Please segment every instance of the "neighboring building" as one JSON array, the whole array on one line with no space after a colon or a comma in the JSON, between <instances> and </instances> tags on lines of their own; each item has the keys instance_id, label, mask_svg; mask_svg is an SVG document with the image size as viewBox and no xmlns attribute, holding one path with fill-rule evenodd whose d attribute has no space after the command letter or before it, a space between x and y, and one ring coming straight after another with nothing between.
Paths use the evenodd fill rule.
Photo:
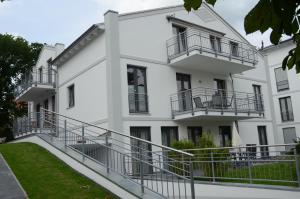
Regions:
<instances>
[{"instance_id":1,"label":"neighboring building","mask_svg":"<svg viewBox=\"0 0 300 199\"><path fill-rule=\"evenodd\" d=\"M267 81L267 69L262 55L245 39L223 19L205 3L199 10L187 13L183 6L175 6L119 15L116 11L107 11L104 15L104 23L96 24L92 26L51 62L58 70L57 91L57 110L61 114L154 142L169 146L173 140L188 139L197 142L198 138L205 132L210 133L214 136L215 142L218 146L249 144L274 144L273 125L271 114L272 107L270 87ZM31 98L22 98L26 100L43 102L48 96L41 100L36 100L37 96L31 95Z\"/></svg>"},{"instance_id":2,"label":"neighboring building","mask_svg":"<svg viewBox=\"0 0 300 199\"><path fill-rule=\"evenodd\" d=\"M300 136L300 92L299 88L300 82L300 75L296 73L295 67L291 70L282 70L282 61L291 49L295 47L295 45L292 39L290 39L280 43L279 45L275 46L269 46L261 50L265 57L266 63L269 68L270 77L270 81L272 89L272 95L274 106L274 116L273 118L277 128L276 131L277 131L275 135L277 139L277 143L293 143L296 138Z\"/></svg>"},{"instance_id":3,"label":"neighboring building","mask_svg":"<svg viewBox=\"0 0 300 199\"><path fill-rule=\"evenodd\" d=\"M40 117L41 108L43 108L54 111L58 110L56 106L56 96L57 74L56 67L54 67L49 63L64 50L64 45L56 43L54 47L46 44L45 43L41 51L35 66L23 76L22 80L18 86L15 93L17 101L24 101L28 102L28 108L29 114L36 113L36 114L29 117L33 120L31 122L33 126L40 126Z\"/></svg>"}]
</instances>

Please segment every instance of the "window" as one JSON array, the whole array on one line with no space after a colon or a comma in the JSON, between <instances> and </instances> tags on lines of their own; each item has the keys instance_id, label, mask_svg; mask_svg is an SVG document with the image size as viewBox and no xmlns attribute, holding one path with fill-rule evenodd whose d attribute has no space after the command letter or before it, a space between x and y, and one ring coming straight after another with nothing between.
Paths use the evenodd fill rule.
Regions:
<instances>
[{"instance_id":1,"label":"window","mask_svg":"<svg viewBox=\"0 0 300 199\"><path fill-rule=\"evenodd\" d=\"M237 57L239 56L238 47L238 43L231 41L230 40L230 45L231 55Z\"/></svg>"},{"instance_id":2,"label":"window","mask_svg":"<svg viewBox=\"0 0 300 199\"><path fill-rule=\"evenodd\" d=\"M221 147L226 147L231 146L231 140L232 142L231 137L232 139L231 132L231 127L229 126L221 126L219 127L220 137L220 143Z\"/></svg>"},{"instance_id":3,"label":"window","mask_svg":"<svg viewBox=\"0 0 300 199\"><path fill-rule=\"evenodd\" d=\"M266 126L259 126L257 127L258 129L259 145L268 145L268 142L266 130ZM265 158L269 156L269 151L268 147L264 146L263 146L261 147L260 148L260 154L262 158Z\"/></svg>"},{"instance_id":4,"label":"window","mask_svg":"<svg viewBox=\"0 0 300 199\"><path fill-rule=\"evenodd\" d=\"M75 97L74 88L74 84L68 87L68 107L70 108L74 107L75 103Z\"/></svg>"},{"instance_id":5,"label":"window","mask_svg":"<svg viewBox=\"0 0 300 199\"><path fill-rule=\"evenodd\" d=\"M256 111L263 111L263 104L261 90L261 86L259 85L253 85L254 95L254 107Z\"/></svg>"},{"instance_id":6,"label":"window","mask_svg":"<svg viewBox=\"0 0 300 199\"><path fill-rule=\"evenodd\" d=\"M192 141L195 145L196 144L198 143L200 138L202 135L202 127L188 127L188 139Z\"/></svg>"},{"instance_id":7,"label":"window","mask_svg":"<svg viewBox=\"0 0 300 199\"><path fill-rule=\"evenodd\" d=\"M39 73L39 77L38 81L39 83L43 83L43 68L41 67L38 69Z\"/></svg>"},{"instance_id":8,"label":"window","mask_svg":"<svg viewBox=\"0 0 300 199\"><path fill-rule=\"evenodd\" d=\"M211 35L210 34L210 39L211 47L213 51L220 52L222 51L221 46L221 38Z\"/></svg>"},{"instance_id":9,"label":"window","mask_svg":"<svg viewBox=\"0 0 300 199\"><path fill-rule=\"evenodd\" d=\"M295 142L297 138L296 134L296 130L295 127L290 127L288 128L283 128L283 132L284 142L286 144L290 144ZM295 147L291 146L286 146L286 150L289 151L293 148Z\"/></svg>"},{"instance_id":10,"label":"window","mask_svg":"<svg viewBox=\"0 0 300 199\"><path fill-rule=\"evenodd\" d=\"M294 120L293 113L291 97L283 97L285 98L280 98L279 101L281 113L281 117L283 122L289 121L293 121Z\"/></svg>"},{"instance_id":11,"label":"window","mask_svg":"<svg viewBox=\"0 0 300 199\"><path fill-rule=\"evenodd\" d=\"M147 93L146 76L146 68L133 66L132 65L128 65L127 69L128 87L129 110L130 113L147 113L148 111L148 97Z\"/></svg>"},{"instance_id":12,"label":"window","mask_svg":"<svg viewBox=\"0 0 300 199\"><path fill-rule=\"evenodd\" d=\"M179 109L180 111L184 111L191 110L192 106L191 97L191 76L188 74L176 73L176 79L177 85Z\"/></svg>"},{"instance_id":13,"label":"window","mask_svg":"<svg viewBox=\"0 0 300 199\"><path fill-rule=\"evenodd\" d=\"M186 41L186 28L184 27L178 26L173 24L172 27L173 34L176 36L175 39L176 44L175 47L175 54L182 53L180 52L186 51L186 46L187 48Z\"/></svg>"},{"instance_id":14,"label":"window","mask_svg":"<svg viewBox=\"0 0 300 199\"><path fill-rule=\"evenodd\" d=\"M282 91L287 90L289 89L289 85L287 73L286 71L281 68L283 67L278 67L280 68L275 68L275 74L277 90L278 92Z\"/></svg>"},{"instance_id":15,"label":"window","mask_svg":"<svg viewBox=\"0 0 300 199\"><path fill-rule=\"evenodd\" d=\"M170 147L173 141L178 141L178 127L161 127L162 139L162 145Z\"/></svg>"},{"instance_id":16,"label":"window","mask_svg":"<svg viewBox=\"0 0 300 199\"><path fill-rule=\"evenodd\" d=\"M53 95L51 100L52 102L52 111L55 112L56 111L55 108L55 95Z\"/></svg>"},{"instance_id":17,"label":"window","mask_svg":"<svg viewBox=\"0 0 300 199\"><path fill-rule=\"evenodd\" d=\"M149 165L152 164L152 152L151 144L150 144L131 138L130 142L131 146L132 156L136 158L137 159L141 159L146 162L150 162L148 164L143 164L143 170L144 174L148 174L152 173L153 170L151 165ZM130 127L130 135L144 140L151 141L151 136L150 127ZM133 161L132 164L132 169L133 175L140 175L140 165L139 161Z\"/></svg>"}]
</instances>

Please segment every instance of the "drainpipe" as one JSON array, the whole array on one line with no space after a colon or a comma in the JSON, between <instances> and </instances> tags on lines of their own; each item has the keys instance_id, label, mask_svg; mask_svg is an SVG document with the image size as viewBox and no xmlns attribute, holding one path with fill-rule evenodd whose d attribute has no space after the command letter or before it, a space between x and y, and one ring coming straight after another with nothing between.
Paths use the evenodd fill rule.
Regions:
<instances>
[{"instance_id":1,"label":"drainpipe","mask_svg":"<svg viewBox=\"0 0 300 199\"><path fill-rule=\"evenodd\" d=\"M236 112L237 110L236 100L235 93L234 83L231 72L230 75L230 76L232 88L234 95L235 110ZM239 134L239 127L238 120L235 120L234 123L236 129L238 134ZM233 138L233 135L232 136Z\"/></svg>"}]
</instances>

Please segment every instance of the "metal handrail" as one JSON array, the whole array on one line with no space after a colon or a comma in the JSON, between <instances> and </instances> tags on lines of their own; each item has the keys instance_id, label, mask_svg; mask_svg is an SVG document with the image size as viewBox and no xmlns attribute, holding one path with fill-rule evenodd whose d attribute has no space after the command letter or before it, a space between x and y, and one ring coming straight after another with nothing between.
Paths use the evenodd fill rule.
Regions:
<instances>
[{"instance_id":1,"label":"metal handrail","mask_svg":"<svg viewBox=\"0 0 300 199\"><path fill-rule=\"evenodd\" d=\"M168 150L179 153L181 153L188 156L193 157L193 154L188 153L186 152L162 145L158 144L142 139L132 136L128 135L115 131L105 128L92 124L76 119L69 117L59 113L57 113L53 111L42 108L41 109L41 110L49 112L75 121L90 126L101 129L102 130L107 131L111 133L115 133L115 134L139 141L156 146L163 149Z\"/></svg>"}]
</instances>

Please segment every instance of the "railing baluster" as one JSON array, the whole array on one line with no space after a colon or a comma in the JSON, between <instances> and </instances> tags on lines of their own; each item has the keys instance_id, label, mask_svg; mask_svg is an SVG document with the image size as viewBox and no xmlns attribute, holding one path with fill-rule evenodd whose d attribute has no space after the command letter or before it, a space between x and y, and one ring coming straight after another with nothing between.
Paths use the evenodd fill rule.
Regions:
<instances>
[{"instance_id":1,"label":"railing baluster","mask_svg":"<svg viewBox=\"0 0 300 199\"><path fill-rule=\"evenodd\" d=\"M299 158L299 154L297 152L297 148L294 149L295 162L297 178L298 185L300 188L300 171L299 160L300 162Z\"/></svg>"}]
</instances>

